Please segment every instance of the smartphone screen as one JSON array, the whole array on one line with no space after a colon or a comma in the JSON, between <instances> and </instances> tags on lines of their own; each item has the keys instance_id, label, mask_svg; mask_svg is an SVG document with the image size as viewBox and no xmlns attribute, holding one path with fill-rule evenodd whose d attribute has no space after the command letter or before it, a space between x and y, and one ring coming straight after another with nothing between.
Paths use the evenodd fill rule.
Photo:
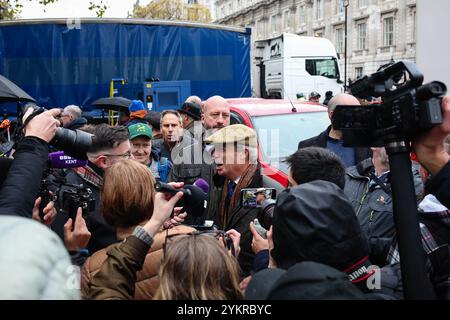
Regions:
<instances>
[{"instance_id":1,"label":"smartphone screen","mask_svg":"<svg viewBox=\"0 0 450 320\"><path fill-rule=\"evenodd\" d=\"M269 199L276 199L276 189L272 188L247 188L241 190L241 206L246 207L257 207L261 206L262 202Z\"/></svg>"}]
</instances>

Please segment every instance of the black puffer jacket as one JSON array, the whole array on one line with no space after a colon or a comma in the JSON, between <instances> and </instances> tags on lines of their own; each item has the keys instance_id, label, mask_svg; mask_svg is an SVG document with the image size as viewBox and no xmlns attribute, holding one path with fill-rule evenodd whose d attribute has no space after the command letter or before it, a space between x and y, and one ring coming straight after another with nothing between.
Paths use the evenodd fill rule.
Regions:
<instances>
[{"instance_id":1,"label":"black puffer jacket","mask_svg":"<svg viewBox=\"0 0 450 320\"><path fill-rule=\"evenodd\" d=\"M5 178L0 191L0 215L13 215L25 217L31 217L34 204L40 189L42 176L45 169L48 157L48 146L45 141L36 137L25 137L20 143L16 151L14 160L5 159L0 162L2 174Z\"/></svg>"}]
</instances>

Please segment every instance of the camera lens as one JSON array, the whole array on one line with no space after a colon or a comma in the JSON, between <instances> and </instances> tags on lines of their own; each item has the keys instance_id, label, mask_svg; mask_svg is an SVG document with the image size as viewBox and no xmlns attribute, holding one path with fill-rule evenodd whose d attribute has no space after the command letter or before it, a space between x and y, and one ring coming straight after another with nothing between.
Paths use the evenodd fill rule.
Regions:
<instances>
[{"instance_id":1,"label":"camera lens","mask_svg":"<svg viewBox=\"0 0 450 320\"><path fill-rule=\"evenodd\" d=\"M92 139L93 135L79 130L71 130L64 128L58 128L55 135L54 139L50 143L56 148L65 152L65 154L77 159L82 160L86 160L87 158L86 152L87 153L92 144Z\"/></svg>"},{"instance_id":2,"label":"camera lens","mask_svg":"<svg viewBox=\"0 0 450 320\"><path fill-rule=\"evenodd\" d=\"M261 209L257 217L259 222L264 229L269 230L272 225L274 210L276 201L272 199L267 199L262 202Z\"/></svg>"}]
</instances>

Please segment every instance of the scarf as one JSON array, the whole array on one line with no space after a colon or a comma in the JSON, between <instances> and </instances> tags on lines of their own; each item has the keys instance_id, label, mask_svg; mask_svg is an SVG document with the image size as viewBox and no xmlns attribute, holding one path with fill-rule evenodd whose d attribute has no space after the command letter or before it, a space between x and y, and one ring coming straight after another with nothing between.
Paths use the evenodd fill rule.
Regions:
<instances>
[{"instance_id":1,"label":"scarf","mask_svg":"<svg viewBox=\"0 0 450 320\"><path fill-rule=\"evenodd\" d=\"M228 186L229 179L225 179L220 205L219 214L220 221L222 225L223 229L226 229L228 223L231 216L233 212L236 208L240 199L241 190L249 186L258 168L257 164L251 164L244 173L241 177L238 183L235 187L233 194L230 200L227 200ZM225 205L228 203L228 206Z\"/></svg>"},{"instance_id":2,"label":"scarf","mask_svg":"<svg viewBox=\"0 0 450 320\"><path fill-rule=\"evenodd\" d=\"M90 167L88 166L84 166L86 167L81 167L73 168L72 170L85 181L95 186L100 189L102 187L103 183L103 177L101 176L97 173Z\"/></svg>"}]
</instances>

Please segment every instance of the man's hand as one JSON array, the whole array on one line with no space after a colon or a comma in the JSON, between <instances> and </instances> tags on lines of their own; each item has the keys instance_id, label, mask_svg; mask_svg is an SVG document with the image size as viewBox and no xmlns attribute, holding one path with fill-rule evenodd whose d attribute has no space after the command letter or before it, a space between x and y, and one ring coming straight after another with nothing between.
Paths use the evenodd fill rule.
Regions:
<instances>
[{"instance_id":1,"label":"man's hand","mask_svg":"<svg viewBox=\"0 0 450 320\"><path fill-rule=\"evenodd\" d=\"M154 208L152 216L150 220L144 225L143 229L152 237L156 236L155 235L167 220L169 220L172 213L177 202L182 198L183 194L182 192L179 192L173 196L165 193L157 192L154 199ZM182 183L171 182L170 185L177 189L182 187L185 184L181 182Z\"/></svg>"},{"instance_id":2,"label":"man's hand","mask_svg":"<svg viewBox=\"0 0 450 320\"><path fill-rule=\"evenodd\" d=\"M64 240L66 247L69 251L77 251L86 247L90 239L91 235L82 216L82 209L78 208L74 227L70 217L64 226Z\"/></svg>"},{"instance_id":3,"label":"man's hand","mask_svg":"<svg viewBox=\"0 0 450 320\"><path fill-rule=\"evenodd\" d=\"M39 213L39 208L41 201L41 197L38 197L35 202L32 213L32 219L33 219L44 224L48 226L51 226L55 219L57 214L57 210L54 206L54 202L52 201L51 200L43 210L44 215L43 220L41 218Z\"/></svg>"},{"instance_id":4,"label":"man's hand","mask_svg":"<svg viewBox=\"0 0 450 320\"><path fill-rule=\"evenodd\" d=\"M237 231L235 229L231 229L226 232L226 233L231 239L233 242L234 249L235 253L235 257L238 258L240 251L240 244L241 234Z\"/></svg>"},{"instance_id":5,"label":"man's hand","mask_svg":"<svg viewBox=\"0 0 450 320\"><path fill-rule=\"evenodd\" d=\"M268 240L263 238L257 231L254 226L253 222L250 222L249 228L252 233L253 237L252 243L251 246L252 250L256 255L259 251L264 250L268 250L269 248L269 244Z\"/></svg>"},{"instance_id":6,"label":"man's hand","mask_svg":"<svg viewBox=\"0 0 450 320\"><path fill-rule=\"evenodd\" d=\"M413 142L413 148L418 160L427 171L433 175L436 175L449 160L450 162L450 157L445 150L444 141L447 136L450 132L450 96L445 96L442 101L442 107L443 120L442 124L433 128L429 131L416 138Z\"/></svg>"},{"instance_id":7,"label":"man's hand","mask_svg":"<svg viewBox=\"0 0 450 320\"><path fill-rule=\"evenodd\" d=\"M29 122L25 128L25 136L34 136L40 138L48 143L52 140L55 134L58 127L60 126L60 122L55 118L61 113L61 109L51 109L40 114L36 116ZM23 118L24 122L28 117L34 110L30 108L26 113Z\"/></svg>"}]
</instances>

